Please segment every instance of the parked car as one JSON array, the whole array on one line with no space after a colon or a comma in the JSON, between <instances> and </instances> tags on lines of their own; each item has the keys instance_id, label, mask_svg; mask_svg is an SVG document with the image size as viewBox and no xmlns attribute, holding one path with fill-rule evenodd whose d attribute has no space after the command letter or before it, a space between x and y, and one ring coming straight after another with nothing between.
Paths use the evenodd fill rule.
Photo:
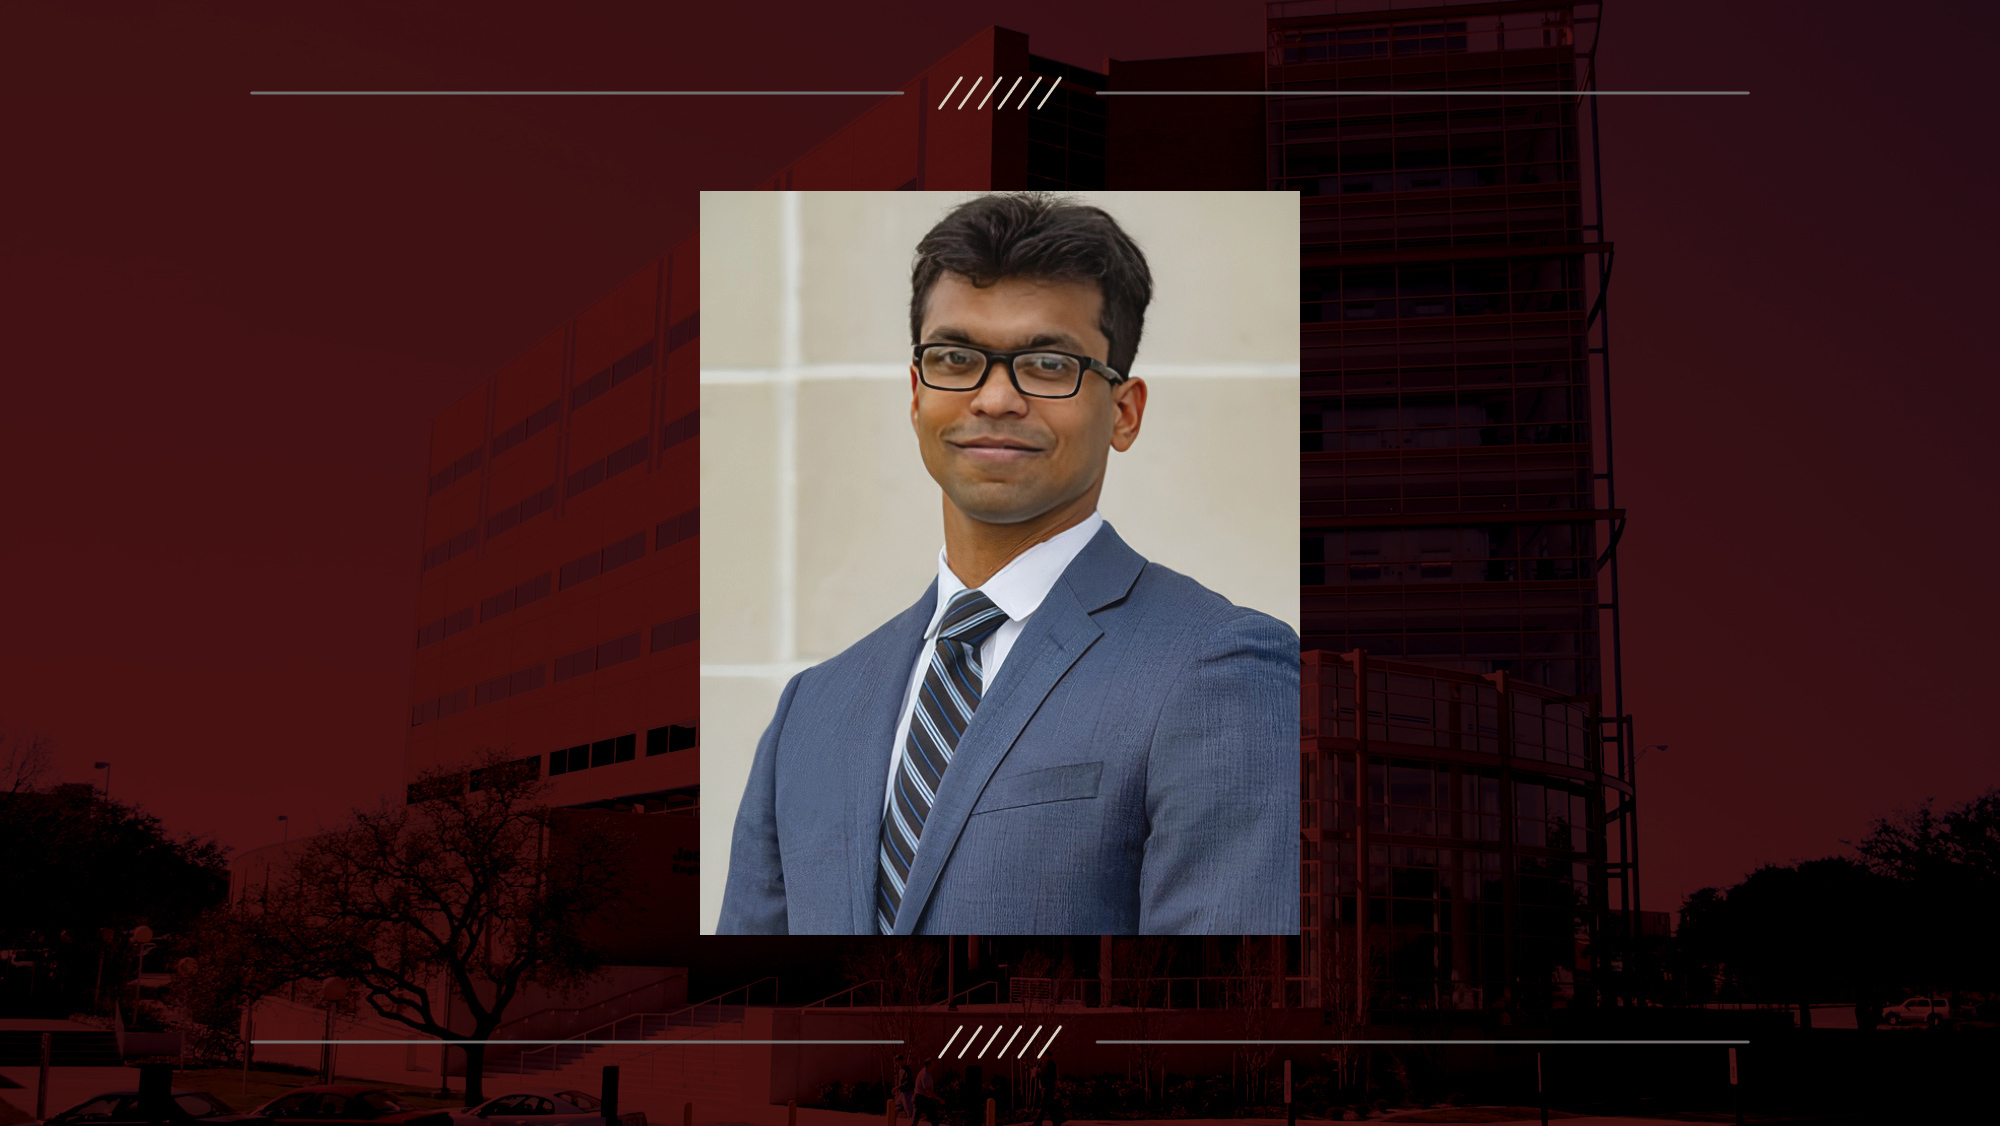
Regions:
<instances>
[{"instance_id":1,"label":"parked car","mask_svg":"<svg viewBox=\"0 0 2000 1126\"><path fill-rule=\"evenodd\" d=\"M603 1109L599 1097L571 1088L511 1087L475 1106L460 1108L451 1112L453 1126L603 1126ZM619 1115L620 1126L647 1126L644 1111L626 1111Z\"/></svg>"},{"instance_id":2,"label":"parked car","mask_svg":"<svg viewBox=\"0 0 2000 1126\"><path fill-rule=\"evenodd\" d=\"M151 1121L140 1109L139 1091L129 1089L104 1093L48 1118L42 1126L113 1126L120 1124L142 1124ZM175 1105L189 1117L197 1119L218 1119L236 1113L220 1100L204 1092L175 1087L169 1093Z\"/></svg>"},{"instance_id":3,"label":"parked car","mask_svg":"<svg viewBox=\"0 0 2000 1126\"><path fill-rule=\"evenodd\" d=\"M1884 1018L1888 1024L1926 1024L1946 1020L1955 1019L1960 1015L1950 998L1939 996L1913 996L1898 1004L1886 1006L1883 1011Z\"/></svg>"},{"instance_id":4,"label":"parked car","mask_svg":"<svg viewBox=\"0 0 2000 1126\"><path fill-rule=\"evenodd\" d=\"M361 1084L323 1084L297 1088L273 1099L240 1119L244 1121L262 1120L275 1125L293 1122L324 1126L342 1122L380 1126L403 1123L407 1126L451 1126L452 1120L448 1111L416 1109L392 1092L382 1088Z\"/></svg>"}]
</instances>

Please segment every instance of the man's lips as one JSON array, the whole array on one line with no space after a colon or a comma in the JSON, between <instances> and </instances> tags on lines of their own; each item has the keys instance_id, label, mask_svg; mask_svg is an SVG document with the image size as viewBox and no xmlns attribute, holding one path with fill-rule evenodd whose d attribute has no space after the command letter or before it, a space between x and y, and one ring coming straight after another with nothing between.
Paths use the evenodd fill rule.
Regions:
<instances>
[{"instance_id":1,"label":"man's lips","mask_svg":"<svg viewBox=\"0 0 2000 1126\"><path fill-rule=\"evenodd\" d=\"M1018 460L1042 453L1042 448L1017 439L989 437L978 437L960 440L947 440L948 444L960 450L967 456L979 461L1005 461Z\"/></svg>"}]
</instances>

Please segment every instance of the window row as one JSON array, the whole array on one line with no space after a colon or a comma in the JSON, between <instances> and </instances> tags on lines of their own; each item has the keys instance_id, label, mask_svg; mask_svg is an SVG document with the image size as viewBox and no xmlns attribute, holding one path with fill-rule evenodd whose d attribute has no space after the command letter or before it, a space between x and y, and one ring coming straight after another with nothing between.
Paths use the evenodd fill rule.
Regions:
<instances>
[{"instance_id":1,"label":"window row","mask_svg":"<svg viewBox=\"0 0 2000 1126\"><path fill-rule=\"evenodd\" d=\"M1362 357L1380 354L1372 346L1369 350L1333 348L1330 359L1345 360L1351 356L1357 361L1354 367L1334 367L1304 374L1303 391L1317 405L1325 397L1345 392L1353 395L1401 390L1431 394L1450 389L1503 388L1537 385L1577 385L1587 378L1587 364L1582 360L1501 363L1493 362L1451 363L1452 357L1417 356L1418 349L1400 344L1391 350L1403 366L1382 366L1382 360Z\"/></svg>"},{"instance_id":2,"label":"window row","mask_svg":"<svg viewBox=\"0 0 2000 1126\"><path fill-rule=\"evenodd\" d=\"M541 687L546 681L547 669L545 665L539 664L482 682L475 686L472 704L476 707L500 701Z\"/></svg>"},{"instance_id":3,"label":"window row","mask_svg":"<svg viewBox=\"0 0 2000 1126\"><path fill-rule=\"evenodd\" d=\"M557 658L554 663L554 679L558 683L638 658L641 654L641 635L634 633Z\"/></svg>"},{"instance_id":4,"label":"window row","mask_svg":"<svg viewBox=\"0 0 2000 1126\"><path fill-rule=\"evenodd\" d=\"M1480 526L1342 530L1309 534L1301 538L1301 584L1308 586L1363 583L1467 583L1578 580L1595 575L1594 538L1583 525L1510 523Z\"/></svg>"},{"instance_id":5,"label":"window row","mask_svg":"<svg viewBox=\"0 0 2000 1126\"><path fill-rule=\"evenodd\" d=\"M567 590L583 582L643 557L645 550L645 535L640 531L600 550L588 553L564 564L559 569L559 589Z\"/></svg>"},{"instance_id":6,"label":"window row","mask_svg":"<svg viewBox=\"0 0 2000 1126\"><path fill-rule=\"evenodd\" d=\"M432 496L457 480L470 474L479 468L483 463L483 448L476 448L460 458L451 466L432 475L429 487L429 492Z\"/></svg>"},{"instance_id":7,"label":"window row","mask_svg":"<svg viewBox=\"0 0 2000 1126\"><path fill-rule=\"evenodd\" d=\"M663 424L660 445L662 451L698 437L699 433L699 411L694 411Z\"/></svg>"},{"instance_id":8,"label":"window row","mask_svg":"<svg viewBox=\"0 0 2000 1126\"><path fill-rule=\"evenodd\" d=\"M552 484L489 516L486 525L486 538L490 539L515 527L533 517L552 510L555 502L555 486Z\"/></svg>"},{"instance_id":9,"label":"window row","mask_svg":"<svg viewBox=\"0 0 2000 1126\"><path fill-rule=\"evenodd\" d=\"M636 759L637 734L627 734L552 751L548 757L548 773L551 777ZM645 732L645 753L647 757L697 748L698 744L698 727L692 722L686 724L663 725Z\"/></svg>"},{"instance_id":10,"label":"window row","mask_svg":"<svg viewBox=\"0 0 2000 1126\"><path fill-rule=\"evenodd\" d=\"M1367 28L1287 31L1281 35L1273 62L1280 65L1323 61L1462 52L1467 50L1467 21L1457 20Z\"/></svg>"},{"instance_id":11,"label":"window row","mask_svg":"<svg viewBox=\"0 0 2000 1126\"><path fill-rule=\"evenodd\" d=\"M643 436L572 473L566 478L565 497L574 497L629 469L644 463L650 450L651 442L649 437Z\"/></svg>"},{"instance_id":12,"label":"window row","mask_svg":"<svg viewBox=\"0 0 2000 1126\"><path fill-rule=\"evenodd\" d=\"M540 664L482 682L470 690L461 689L412 706L411 726L434 722L473 707L481 706L540 688L547 682L548 665ZM635 633L556 659L556 678L558 682L637 658L640 633ZM696 613L650 628L651 652L657 653L696 641L699 636L699 617Z\"/></svg>"},{"instance_id":13,"label":"window row","mask_svg":"<svg viewBox=\"0 0 2000 1126\"><path fill-rule=\"evenodd\" d=\"M562 565L557 572L561 589L566 589L642 557L645 550L645 534L640 531L596 552L589 553ZM482 600L479 604L477 622L484 623L551 594L551 574L544 572ZM656 524L655 550L694 537L699 531L699 509L692 509ZM471 606L419 627L417 646L421 648L469 628L474 624Z\"/></svg>"},{"instance_id":14,"label":"window row","mask_svg":"<svg viewBox=\"0 0 2000 1126\"><path fill-rule=\"evenodd\" d=\"M700 331L699 322L699 312L697 311L675 323L669 330L667 351L671 353L699 338Z\"/></svg>"},{"instance_id":15,"label":"window row","mask_svg":"<svg viewBox=\"0 0 2000 1126\"><path fill-rule=\"evenodd\" d=\"M426 550L423 557L423 569L427 571L436 567L471 550L478 543L478 530L476 526L449 538L449 539Z\"/></svg>"},{"instance_id":16,"label":"window row","mask_svg":"<svg viewBox=\"0 0 2000 1126\"><path fill-rule=\"evenodd\" d=\"M652 366L654 357L654 344L650 340L611 365L576 385L571 392L571 411L577 409Z\"/></svg>"},{"instance_id":17,"label":"window row","mask_svg":"<svg viewBox=\"0 0 2000 1126\"><path fill-rule=\"evenodd\" d=\"M492 444L492 455L496 458L505 451L554 424L561 416L561 400L559 398L531 413L527 417L496 436Z\"/></svg>"}]
</instances>

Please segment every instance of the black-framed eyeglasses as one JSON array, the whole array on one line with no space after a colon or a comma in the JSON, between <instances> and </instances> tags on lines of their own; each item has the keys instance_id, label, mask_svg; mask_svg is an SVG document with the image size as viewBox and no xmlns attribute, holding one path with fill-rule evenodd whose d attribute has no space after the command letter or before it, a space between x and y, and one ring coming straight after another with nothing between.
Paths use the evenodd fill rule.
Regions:
<instances>
[{"instance_id":1,"label":"black-framed eyeglasses","mask_svg":"<svg viewBox=\"0 0 2000 1126\"><path fill-rule=\"evenodd\" d=\"M1005 364L1013 385L1023 396L1045 398L1068 398L1079 393L1084 372L1096 371L1114 386L1128 378L1091 357L1037 348L1003 353L963 343L930 343L914 346L913 357L920 380L925 386L944 391L975 391L981 387L995 364Z\"/></svg>"}]
</instances>

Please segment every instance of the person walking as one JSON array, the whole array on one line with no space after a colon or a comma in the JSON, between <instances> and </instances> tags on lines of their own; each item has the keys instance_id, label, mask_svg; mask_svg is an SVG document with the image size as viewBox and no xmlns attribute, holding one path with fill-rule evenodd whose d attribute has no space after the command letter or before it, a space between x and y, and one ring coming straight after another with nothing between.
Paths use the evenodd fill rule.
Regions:
<instances>
[{"instance_id":1,"label":"person walking","mask_svg":"<svg viewBox=\"0 0 2000 1126\"><path fill-rule=\"evenodd\" d=\"M895 1057L895 1065L892 1089L901 1116L904 1122L912 1122L914 1118L914 1083L908 1060L901 1053Z\"/></svg>"},{"instance_id":2,"label":"person walking","mask_svg":"<svg viewBox=\"0 0 2000 1126\"><path fill-rule=\"evenodd\" d=\"M1030 1073L1031 1086L1038 1094L1035 1116L1032 1126L1038 1126L1046 1119L1052 1122L1054 1126L1064 1126L1063 1107L1058 1090L1057 1072L1053 1056L1045 1056L1037 1060Z\"/></svg>"},{"instance_id":3,"label":"person walking","mask_svg":"<svg viewBox=\"0 0 2000 1126\"><path fill-rule=\"evenodd\" d=\"M914 1111L912 1126L926 1118L935 1126L941 1126L941 1104L936 1095L936 1081L933 1072L938 1061L930 1060L925 1062L916 1075L914 1082Z\"/></svg>"}]
</instances>

